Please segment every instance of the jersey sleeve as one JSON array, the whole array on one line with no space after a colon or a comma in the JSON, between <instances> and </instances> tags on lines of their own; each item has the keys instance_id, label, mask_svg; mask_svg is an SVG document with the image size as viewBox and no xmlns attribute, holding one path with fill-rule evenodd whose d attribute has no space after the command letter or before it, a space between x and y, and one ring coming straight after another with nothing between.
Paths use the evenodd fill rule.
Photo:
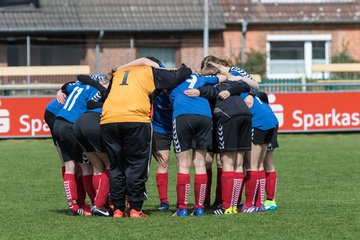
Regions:
<instances>
[{"instance_id":1,"label":"jersey sleeve","mask_svg":"<svg viewBox=\"0 0 360 240\"><path fill-rule=\"evenodd\" d=\"M191 69L184 65L183 65L177 69L173 70L162 68L156 68L152 67L154 78L155 88L158 89L170 89L174 88L188 78L189 78L192 73Z\"/></svg>"},{"instance_id":2,"label":"jersey sleeve","mask_svg":"<svg viewBox=\"0 0 360 240\"><path fill-rule=\"evenodd\" d=\"M100 91L102 95L105 95L106 90L107 89L98 82L93 80L94 79L90 77L92 76L86 75L78 75L77 78L79 81L83 83L91 86L95 88L99 91Z\"/></svg>"},{"instance_id":3,"label":"jersey sleeve","mask_svg":"<svg viewBox=\"0 0 360 240\"><path fill-rule=\"evenodd\" d=\"M250 90L250 86L247 84L243 82L239 81L227 81L227 83L229 86L228 92L229 91L231 95L238 95L243 92L248 92Z\"/></svg>"},{"instance_id":4,"label":"jersey sleeve","mask_svg":"<svg viewBox=\"0 0 360 240\"><path fill-rule=\"evenodd\" d=\"M237 76L246 77L251 79L254 80L246 71L238 67L234 66L233 66L229 69L229 73L235 76Z\"/></svg>"},{"instance_id":5,"label":"jersey sleeve","mask_svg":"<svg viewBox=\"0 0 360 240\"><path fill-rule=\"evenodd\" d=\"M208 84L212 86L218 83L219 81L218 77L217 77L214 75L206 75L208 76L204 76L204 78L206 82L206 84Z\"/></svg>"},{"instance_id":6,"label":"jersey sleeve","mask_svg":"<svg viewBox=\"0 0 360 240\"><path fill-rule=\"evenodd\" d=\"M198 89L200 92L200 96L208 99L214 99L218 96L219 92L219 90L215 87L208 85L207 86L201 87L198 88Z\"/></svg>"}]
</instances>

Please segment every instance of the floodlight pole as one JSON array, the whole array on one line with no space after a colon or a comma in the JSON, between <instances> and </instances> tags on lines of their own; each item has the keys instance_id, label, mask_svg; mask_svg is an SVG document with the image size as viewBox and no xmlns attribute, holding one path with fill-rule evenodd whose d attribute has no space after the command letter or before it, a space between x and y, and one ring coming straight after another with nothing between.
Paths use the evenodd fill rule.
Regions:
<instances>
[{"instance_id":1,"label":"floodlight pole","mask_svg":"<svg viewBox=\"0 0 360 240\"><path fill-rule=\"evenodd\" d=\"M204 22L203 39L204 57L208 56L209 40L209 0L204 0Z\"/></svg>"}]
</instances>

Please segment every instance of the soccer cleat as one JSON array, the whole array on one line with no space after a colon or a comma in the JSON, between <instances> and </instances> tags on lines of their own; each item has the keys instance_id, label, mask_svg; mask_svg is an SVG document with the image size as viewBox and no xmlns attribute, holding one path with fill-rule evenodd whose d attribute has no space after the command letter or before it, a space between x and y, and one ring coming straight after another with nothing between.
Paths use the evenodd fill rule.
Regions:
<instances>
[{"instance_id":1,"label":"soccer cleat","mask_svg":"<svg viewBox=\"0 0 360 240\"><path fill-rule=\"evenodd\" d=\"M222 202L221 201L215 200L213 204L212 205L212 209L214 210L218 209L222 207Z\"/></svg>"},{"instance_id":2,"label":"soccer cleat","mask_svg":"<svg viewBox=\"0 0 360 240\"><path fill-rule=\"evenodd\" d=\"M245 203L240 210L240 212L247 213L255 213L257 209L255 206L250 206L250 207L245 205Z\"/></svg>"},{"instance_id":3,"label":"soccer cleat","mask_svg":"<svg viewBox=\"0 0 360 240\"><path fill-rule=\"evenodd\" d=\"M116 209L113 214L113 218L120 218L127 217L127 216L126 212L124 212L118 209Z\"/></svg>"},{"instance_id":4,"label":"soccer cleat","mask_svg":"<svg viewBox=\"0 0 360 240\"><path fill-rule=\"evenodd\" d=\"M99 216L108 217L110 216L110 214L106 208L98 208L95 206L94 205L91 209L91 213L95 216Z\"/></svg>"},{"instance_id":5,"label":"soccer cleat","mask_svg":"<svg viewBox=\"0 0 360 240\"><path fill-rule=\"evenodd\" d=\"M217 209L214 209L212 213L216 215L228 215L233 214L233 207L228 207L230 208L225 209L221 207Z\"/></svg>"},{"instance_id":6,"label":"soccer cleat","mask_svg":"<svg viewBox=\"0 0 360 240\"><path fill-rule=\"evenodd\" d=\"M84 209L80 208L76 211L72 209L69 209L67 213L68 216L89 216L93 215L90 213L92 212L84 211Z\"/></svg>"},{"instance_id":7,"label":"soccer cleat","mask_svg":"<svg viewBox=\"0 0 360 240\"><path fill-rule=\"evenodd\" d=\"M232 210L233 214L237 214L238 212L238 207L236 206L232 206Z\"/></svg>"},{"instance_id":8,"label":"soccer cleat","mask_svg":"<svg viewBox=\"0 0 360 240\"><path fill-rule=\"evenodd\" d=\"M195 209L194 210L191 215L194 216L204 216L205 215L205 211L204 208L200 208L202 207Z\"/></svg>"},{"instance_id":9,"label":"soccer cleat","mask_svg":"<svg viewBox=\"0 0 360 240\"><path fill-rule=\"evenodd\" d=\"M181 210L179 209L171 216L176 216L183 217L188 216L188 210L189 209L185 208Z\"/></svg>"},{"instance_id":10,"label":"soccer cleat","mask_svg":"<svg viewBox=\"0 0 360 240\"><path fill-rule=\"evenodd\" d=\"M275 200L265 200L264 203L265 210L270 211L274 211L278 209L278 208L276 204Z\"/></svg>"},{"instance_id":11,"label":"soccer cleat","mask_svg":"<svg viewBox=\"0 0 360 240\"><path fill-rule=\"evenodd\" d=\"M168 210L169 210L169 204L165 202L161 202L159 208L157 209L161 212L164 212Z\"/></svg>"},{"instance_id":12,"label":"soccer cleat","mask_svg":"<svg viewBox=\"0 0 360 240\"><path fill-rule=\"evenodd\" d=\"M265 205L260 205L262 206L256 207L256 212L265 212L266 210L264 206Z\"/></svg>"},{"instance_id":13,"label":"soccer cleat","mask_svg":"<svg viewBox=\"0 0 360 240\"><path fill-rule=\"evenodd\" d=\"M147 217L149 216L142 211L136 211L135 209L131 209L130 214L130 218L140 218Z\"/></svg>"}]
</instances>

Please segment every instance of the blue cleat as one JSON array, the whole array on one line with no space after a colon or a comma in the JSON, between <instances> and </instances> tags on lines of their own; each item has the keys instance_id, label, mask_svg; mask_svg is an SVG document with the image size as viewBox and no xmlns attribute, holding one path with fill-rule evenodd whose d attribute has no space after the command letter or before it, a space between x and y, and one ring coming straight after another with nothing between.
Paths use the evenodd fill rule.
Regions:
<instances>
[{"instance_id":1,"label":"blue cleat","mask_svg":"<svg viewBox=\"0 0 360 240\"><path fill-rule=\"evenodd\" d=\"M167 211L168 209L169 211L169 204L165 202L161 202L159 207L158 210L158 211L163 212Z\"/></svg>"},{"instance_id":2,"label":"blue cleat","mask_svg":"<svg viewBox=\"0 0 360 240\"><path fill-rule=\"evenodd\" d=\"M185 208L181 210L179 209L172 215L174 216L184 217L188 216L188 210L189 209Z\"/></svg>"},{"instance_id":3,"label":"blue cleat","mask_svg":"<svg viewBox=\"0 0 360 240\"><path fill-rule=\"evenodd\" d=\"M205 211L204 208L197 208L196 210L195 208L191 215L196 216L204 216L205 215Z\"/></svg>"}]
</instances>

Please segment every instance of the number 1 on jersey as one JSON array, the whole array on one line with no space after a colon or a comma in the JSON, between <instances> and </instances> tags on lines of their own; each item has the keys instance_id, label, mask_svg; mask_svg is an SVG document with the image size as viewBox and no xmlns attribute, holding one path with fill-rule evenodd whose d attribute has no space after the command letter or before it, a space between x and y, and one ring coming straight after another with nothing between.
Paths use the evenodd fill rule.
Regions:
<instances>
[{"instance_id":1,"label":"number 1 on jersey","mask_svg":"<svg viewBox=\"0 0 360 240\"><path fill-rule=\"evenodd\" d=\"M129 85L127 83L127 79L130 72L130 70L126 70L121 84L118 85Z\"/></svg>"}]
</instances>

